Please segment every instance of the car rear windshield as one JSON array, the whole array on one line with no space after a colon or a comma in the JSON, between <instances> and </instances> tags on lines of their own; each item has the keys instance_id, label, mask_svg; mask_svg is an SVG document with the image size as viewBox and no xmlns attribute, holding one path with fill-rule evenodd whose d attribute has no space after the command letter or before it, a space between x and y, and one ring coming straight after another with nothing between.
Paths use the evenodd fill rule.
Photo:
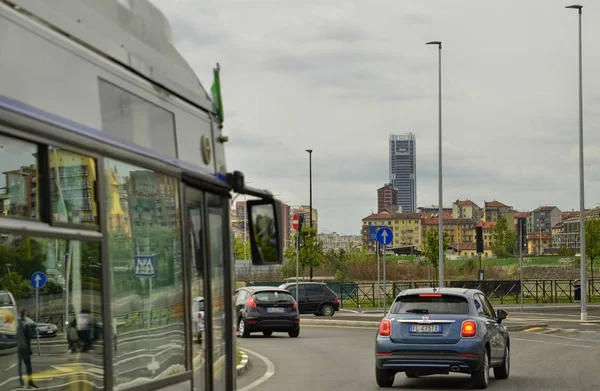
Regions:
<instances>
[{"instance_id":1,"label":"car rear windshield","mask_svg":"<svg viewBox=\"0 0 600 391\"><path fill-rule=\"evenodd\" d=\"M0 292L0 306L14 306L14 304L11 299L11 298L8 293L4 292Z\"/></svg>"},{"instance_id":2,"label":"car rear windshield","mask_svg":"<svg viewBox=\"0 0 600 391\"><path fill-rule=\"evenodd\" d=\"M255 300L258 304L263 303L293 303L293 299L292 295L286 292L272 291L261 291L254 294L253 296Z\"/></svg>"},{"instance_id":3,"label":"car rear windshield","mask_svg":"<svg viewBox=\"0 0 600 391\"><path fill-rule=\"evenodd\" d=\"M200 312L205 310L204 307L204 301L197 301L195 304L196 309L194 310Z\"/></svg>"},{"instance_id":4,"label":"car rear windshield","mask_svg":"<svg viewBox=\"0 0 600 391\"><path fill-rule=\"evenodd\" d=\"M416 294L414 295L408 295L399 297L390 308L390 312L394 314L415 313L419 314L423 313L436 314L468 314L469 310L467 298L459 295L437 294Z\"/></svg>"}]
</instances>

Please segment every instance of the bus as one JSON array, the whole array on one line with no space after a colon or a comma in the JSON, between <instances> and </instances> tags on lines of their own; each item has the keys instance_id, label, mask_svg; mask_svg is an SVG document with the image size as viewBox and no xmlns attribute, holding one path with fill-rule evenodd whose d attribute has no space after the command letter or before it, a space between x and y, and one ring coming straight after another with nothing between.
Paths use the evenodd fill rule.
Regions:
<instances>
[{"instance_id":1,"label":"bus","mask_svg":"<svg viewBox=\"0 0 600 391\"><path fill-rule=\"evenodd\" d=\"M227 169L222 117L218 107L181 54L175 48L170 25L161 11L148 0L72 0L66 1L0 0L0 269L0 290L15 302L13 314L2 318L12 331L22 311L42 332L34 333L28 353L17 349L17 340L9 335L2 341L0 390L13 390L28 382L46 390L236 390L236 348L233 298L234 280L230 202L233 193L254 196L248 203L249 233L253 265L278 265L283 261L280 204L269 191L247 187L242 172ZM19 360L31 353L32 373L28 373ZM203 311L194 310L194 299L203 298ZM202 315L202 338L198 338L197 318Z\"/></svg>"}]
</instances>

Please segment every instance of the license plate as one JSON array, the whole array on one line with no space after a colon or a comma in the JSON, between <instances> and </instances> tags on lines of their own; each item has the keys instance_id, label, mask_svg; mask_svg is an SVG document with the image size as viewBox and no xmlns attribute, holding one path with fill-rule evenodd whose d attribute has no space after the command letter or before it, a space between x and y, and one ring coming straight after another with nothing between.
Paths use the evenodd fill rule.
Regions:
<instances>
[{"instance_id":1,"label":"license plate","mask_svg":"<svg viewBox=\"0 0 600 391\"><path fill-rule=\"evenodd\" d=\"M442 329L441 325L427 325L415 324L411 324L409 330L409 332L414 333L441 333Z\"/></svg>"},{"instance_id":2,"label":"license plate","mask_svg":"<svg viewBox=\"0 0 600 391\"><path fill-rule=\"evenodd\" d=\"M285 312L285 308L281 307L268 307L267 310L267 312L272 313L281 313Z\"/></svg>"}]
</instances>

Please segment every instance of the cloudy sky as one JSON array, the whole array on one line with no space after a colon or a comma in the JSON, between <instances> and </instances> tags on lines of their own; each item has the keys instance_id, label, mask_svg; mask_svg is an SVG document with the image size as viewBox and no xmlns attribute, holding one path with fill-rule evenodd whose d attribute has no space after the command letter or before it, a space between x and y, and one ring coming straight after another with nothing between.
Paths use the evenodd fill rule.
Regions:
<instances>
[{"instance_id":1,"label":"cloudy sky","mask_svg":"<svg viewBox=\"0 0 600 391\"><path fill-rule=\"evenodd\" d=\"M195 70L206 88L210 88L214 63L220 62L225 113L225 132L230 138L227 153L229 170L241 169L253 186L271 189L281 200L294 204L308 204L308 155L304 149L313 148L313 202L319 213L319 228L342 233L359 233L362 218L377 208L376 189L388 181L388 134L414 132L417 139L417 202L420 206L438 204L437 165L437 49L424 43L431 40L442 40L444 206L450 206L453 200L469 198L482 206L484 200L498 200L525 211L547 203L565 210L579 209L578 158L577 11L564 9L566 2L553 0L523 1L434 0L426 1L390 0L350 1L338 0L152 0L171 21L177 46ZM600 36L600 3L583 0L584 116L586 180L586 207L600 204L600 41L591 38Z\"/></svg>"}]
</instances>

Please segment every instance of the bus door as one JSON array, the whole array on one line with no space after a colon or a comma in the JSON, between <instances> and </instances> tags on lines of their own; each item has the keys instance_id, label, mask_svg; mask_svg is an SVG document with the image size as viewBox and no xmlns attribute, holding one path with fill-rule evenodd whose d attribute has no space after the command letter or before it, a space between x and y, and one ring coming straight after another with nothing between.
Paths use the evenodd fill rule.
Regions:
<instances>
[{"instance_id":1,"label":"bus door","mask_svg":"<svg viewBox=\"0 0 600 391\"><path fill-rule=\"evenodd\" d=\"M193 187L187 187L185 193L185 210L187 222L186 237L188 274L190 279L190 307L195 305L199 308L190 308L193 337L192 357L194 372L194 387L195 391L208 390L223 391L235 389L235 352L232 321L232 276L231 245L229 235L229 197L201 191ZM204 303L200 312L199 302Z\"/></svg>"}]
</instances>

